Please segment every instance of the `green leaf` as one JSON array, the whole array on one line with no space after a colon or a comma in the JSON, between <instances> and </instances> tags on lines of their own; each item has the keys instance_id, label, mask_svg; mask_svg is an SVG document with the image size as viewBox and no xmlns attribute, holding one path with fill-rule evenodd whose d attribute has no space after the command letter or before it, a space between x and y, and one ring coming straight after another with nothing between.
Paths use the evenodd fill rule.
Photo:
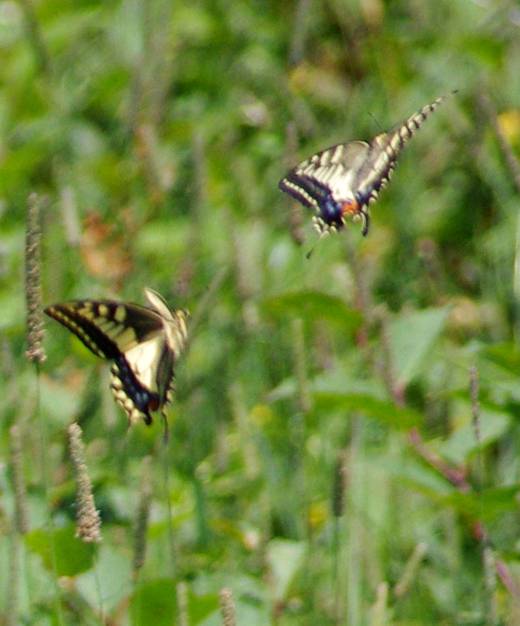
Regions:
<instances>
[{"instance_id":1,"label":"green leaf","mask_svg":"<svg viewBox=\"0 0 520 626\"><path fill-rule=\"evenodd\" d=\"M317 392L313 394L316 410L322 412L328 412L332 410L357 411L363 413L366 417L370 417L391 425L400 429L408 429L421 423L421 414L411 409L399 407L392 402L387 400L381 400L369 395L365 394L330 392Z\"/></svg>"},{"instance_id":2,"label":"green leaf","mask_svg":"<svg viewBox=\"0 0 520 626\"><path fill-rule=\"evenodd\" d=\"M219 597L217 593L198 594L193 592L191 587L188 594L188 608L189 622L193 624L204 624L209 616L220 615L219 602Z\"/></svg>"},{"instance_id":3,"label":"green leaf","mask_svg":"<svg viewBox=\"0 0 520 626\"><path fill-rule=\"evenodd\" d=\"M503 343L487 347L482 352L483 356L493 363L503 368L511 373L516 377L520 371L520 349L514 343Z\"/></svg>"},{"instance_id":4,"label":"green leaf","mask_svg":"<svg viewBox=\"0 0 520 626\"><path fill-rule=\"evenodd\" d=\"M342 299L321 292L308 290L283 294L278 296L267 298L262 301L261 306L266 313L276 316L289 317L297 316L311 321L316 320L325 320L345 325L351 330L355 330L361 323L361 314L348 307Z\"/></svg>"},{"instance_id":5,"label":"green leaf","mask_svg":"<svg viewBox=\"0 0 520 626\"><path fill-rule=\"evenodd\" d=\"M490 522L497 518L505 512L518 510L518 497L520 490L520 483L515 484L502 487L486 489L478 494L482 505L482 515L485 521Z\"/></svg>"},{"instance_id":6,"label":"green leaf","mask_svg":"<svg viewBox=\"0 0 520 626\"><path fill-rule=\"evenodd\" d=\"M139 626L146 624L157 626L169 626L177 622L177 606L175 588L175 580L168 578L149 581L138 585L131 599L130 606L132 620L132 624Z\"/></svg>"},{"instance_id":7,"label":"green leaf","mask_svg":"<svg viewBox=\"0 0 520 626\"><path fill-rule=\"evenodd\" d=\"M469 456L478 450L492 443L505 434L511 425L511 415L489 408L482 404L480 408L480 442L477 442L475 435L475 430L470 417L470 406L468 405L466 409L468 418L465 424L452 433L450 437L439 446L438 450L440 454L454 463L458 464L462 464L467 461Z\"/></svg>"},{"instance_id":8,"label":"green leaf","mask_svg":"<svg viewBox=\"0 0 520 626\"><path fill-rule=\"evenodd\" d=\"M74 576L90 569L93 565L95 550L95 545L83 542L75 537L75 528L72 524L68 526L50 531L44 530L35 530L28 534L25 539L28 548L41 557L47 570L55 572L57 576Z\"/></svg>"},{"instance_id":9,"label":"green leaf","mask_svg":"<svg viewBox=\"0 0 520 626\"><path fill-rule=\"evenodd\" d=\"M302 564L304 559L306 543L279 539L275 539L269 542L267 549L267 561L269 565L271 576L272 590L275 601L286 599L291 583Z\"/></svg>"},{"instance_id":10,"label":"green leaf","mask_svg":"<svg viewBox=\"0 0 520 626\"><path fill-rule=\"evenodd\" d=\"M120 601L128 595L131 583L131 577L130 562L126 554L117 551L112 547L102 544L99 550L95 568L79 576L76 583L78 589L92 607L101 601L105 609L109 611L116 607Z\"/></svg>"},{"instance_id":11,"label":"green leaf","mask_svg":"<svg viewBox=\"0 0 520 626\"><path fill-rule=\"evenodd\" d=\"M433 309L427 309L409 314L404 314L393 320L390 325L390 348L395 375L400 384L406 385L420 373L421 368L441 333L449 311L448 307Z\"/></svg>"},{"instance_id":12,"label":"green leaf","mask_svg":"<svg viewBox=\"0 0 520 626\"><path fill-rule=\"evenodd\" d=\"M484 490L480 492L464 493L459 491L455 491L448 496L439 499L443 506L452 506L464 515L490 523L494 521L505 513L517 510L518 506L518 496L520 489L520 485L516 484L505 487Z\"/></svg>"}]
</instances>

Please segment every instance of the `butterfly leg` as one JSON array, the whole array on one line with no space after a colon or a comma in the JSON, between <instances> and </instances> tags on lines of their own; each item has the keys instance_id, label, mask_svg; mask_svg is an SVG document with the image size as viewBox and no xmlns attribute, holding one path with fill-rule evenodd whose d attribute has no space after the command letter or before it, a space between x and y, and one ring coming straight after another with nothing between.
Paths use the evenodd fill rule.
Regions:
<instances>
[{"instance_id":1,"label":"butterfly leg","mask_svg":"<svg viewBox=\"0 0 520 626\"><path fill-rule=\"evenodd\" d=\"M369 212L361 211L361 216L363 224L362 231L362 235L365 236L368 234L370 225L370 217L368 213Z\"/></svg>"}]
</instances>

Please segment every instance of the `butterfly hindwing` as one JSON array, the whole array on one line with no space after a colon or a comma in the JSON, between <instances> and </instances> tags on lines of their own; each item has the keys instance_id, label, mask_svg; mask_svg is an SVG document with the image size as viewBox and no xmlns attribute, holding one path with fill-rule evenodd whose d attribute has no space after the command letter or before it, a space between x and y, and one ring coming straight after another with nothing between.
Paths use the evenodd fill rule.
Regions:
<instances>
[{"instance_id":1,"label":"butterfly hindwing","mask_svg":"<svg viewBox=\"0 0 520 626\"><path fill-rule=\"evenodd\" d=\"M148 424L152 422L151 412L161 409L171 401L174 377L174 364L184 345L187 336L185 311L171 311L158 293L146 289L145 294L153 308L107 300L79 300L53 305L47 308L45 312L68 328L93 352L100 357L113 361L111 369L112 378L111 386L114 397L125 411L132 424L141 417Z\"/></svg>"},{"instance_id":2,"label":"butterfly hindwing","mask_svg":"<svg viewBox=\"0 0 520 626\"><path fill-rule=\"evenodd\" d=\"M131 424L136 423L141 417L147 425L153 421L150 412L159 410L170 402L172 398L167 396L167 390L173 382L173 360L169 351L165 351L163 355L167 361L161 372L166 382L160 385L154 385L153 389L142 384L136 376L134 370L123 355L116 358L111 368L111 389L116 400L125 411Z\"/></svg>"}]
</instances>

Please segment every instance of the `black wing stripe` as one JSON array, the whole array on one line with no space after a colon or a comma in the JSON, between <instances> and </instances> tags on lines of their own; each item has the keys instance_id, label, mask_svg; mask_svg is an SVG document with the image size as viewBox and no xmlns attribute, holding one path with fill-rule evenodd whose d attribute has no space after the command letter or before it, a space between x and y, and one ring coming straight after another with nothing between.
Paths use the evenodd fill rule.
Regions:
<instances>
[{"instance_id":1,"label":"black wing stripe","mask_svg":"<svg viewBox=\"0 0 520 626\"><path fill-rule=\"evenodd\" d=\"M291 171L285 178L280 181L279 188L290 195L303 204L308 207L314 207L325 201L330 195L330 191L328 186L314 178L306 175L297 174L295 171Z\"/></svg>"},{"instance_id":2,"label":"black wing stripe","mask_svg":"<svg viewBox=\"0 0 520 626\"><path fill-rule=\"evenodd\" d=\"M79 338L85 346L97 355L107 359L113 359L121 353L115 342L111 341L107 335L97 327L96 323L86 318L73 308L66 305L54 305L47 307L44 311L45 313L68 328L71 332Z\"/></svg>"}]
</instances>

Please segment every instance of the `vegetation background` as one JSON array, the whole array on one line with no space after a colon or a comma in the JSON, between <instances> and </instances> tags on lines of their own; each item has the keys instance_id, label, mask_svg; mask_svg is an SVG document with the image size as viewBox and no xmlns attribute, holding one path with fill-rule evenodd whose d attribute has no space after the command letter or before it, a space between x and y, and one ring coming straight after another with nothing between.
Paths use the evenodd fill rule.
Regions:
<instances>
[{"instance_id":1,"label":"vegetation background","mask_svg":"<svg viewBox=\"0 0 520 626\"><path fill-rule=\"evenodd\" d=\"M170 1L2 0L0 4L0 212L1 465L0 612L5 624L176 624L180 626L335 625L520 624L519 502L520 332L520 8L512 0L421 0ZM171 437L164 447L161 421L129 429L109 390L107 366L53 321L47 324L45 363L37 367L27 361L23 275L27 197L35 191L42 200L42 284L44 304L79 297L109 297L143 303L143 286L157 288L173 306L192 310L191 345L177 369L177 398L170 412ZM460 91L441 106L403 153L392 183L372 210L372 230L364 239L357 224L318 242L307 213L276 189L287 168L316 150L349 139L369 139L453 88ZM73 420L81 424L87 464L102 522L102 542L93 546L75 539L75 485L65 432ZM15 523L15 483L25 500L27 527ZM219 591L231 591L235 615L220 616Z\"/></svg>"}]
</instances>

